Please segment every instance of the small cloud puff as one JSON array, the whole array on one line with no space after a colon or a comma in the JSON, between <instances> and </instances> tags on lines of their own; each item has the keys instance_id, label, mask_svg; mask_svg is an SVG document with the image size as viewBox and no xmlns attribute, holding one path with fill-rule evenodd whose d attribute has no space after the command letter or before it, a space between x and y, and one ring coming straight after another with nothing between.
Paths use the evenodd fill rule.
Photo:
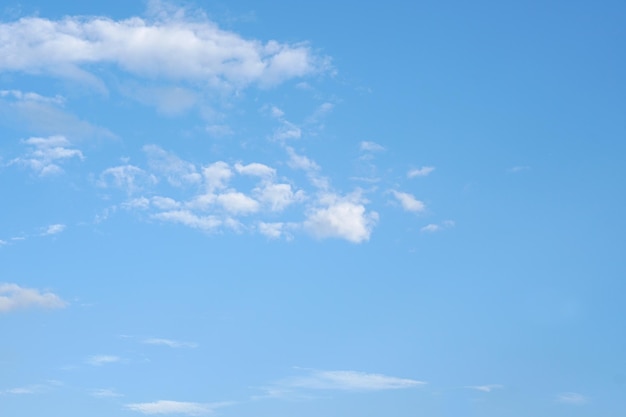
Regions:
<instances>
[{"instance_id":1,"label":"small cloud puff","mask_svg":"<svg viewBox=\"0 0 626 417\"><path fill-rule=\"evenodd\" d=\"M361 151L368 152L380 152L386 150L383 146L376 143L372 141L362 141L359 146Z\"/></svg>"},{"instance_id":2,"label":"small cloud puff","mask_svg":"<svg viewBox=\"0 0 626 417\"><path fill-rule=\"evenodd\" d=\"M430 166L426 166L421 168L412 169L407 172L407 178L423 177L427 176L435 170L435 167Z\"/></svg>"}]
</instances>

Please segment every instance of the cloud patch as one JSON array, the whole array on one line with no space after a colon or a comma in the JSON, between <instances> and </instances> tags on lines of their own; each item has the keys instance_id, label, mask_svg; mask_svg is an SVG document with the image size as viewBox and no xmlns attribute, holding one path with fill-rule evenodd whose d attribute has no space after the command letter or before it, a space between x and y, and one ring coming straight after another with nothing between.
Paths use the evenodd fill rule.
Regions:
<instances>
[{"instance_id":1,"label":"cloud patch","mask_svg":"<svg viewBox=\"0 0 626 417\"><path fill-rule=\"evenodd\" d=\"M236 33L221 29L196 9L189 13L183 9L176 9L160 6L151 19L136 17L117 21L106 17L88 17L68 16L58 20L30 17L0 24L0 70L44 74L76 80L104 90L104 83L89 69L94 65L111 65L131 75L169 81L200 83L219 89L241 88L251 84L270 86L292 79L326 71L330 67L328 58L315 55L307 44L300 43L288 44L275 41L262 42L254 39L246 39ZM184 96L183 105L191 100ZM165 97L171 96L171 92L166 92Z\"/></svg>"},{"instance_id":2,"label":"cloud patch","mask_svg":"<svg viewBox=\"0 0 626 417\"><path fill-rule=\"evenodd\" d=\"M71 147L70 142L63 136L51 136L46 138L38 137L33 137L23 141L29 148L25 155L14 159L9 162L9 166L15 164L24 166L34 171L37 175L42 177L59 174L64 172L61 166L67 160L76 158L81 160L85 157L80 150Z\"/></svg>"},{"instance_id":3,"label":"cloud patch","mask_svg":"<svg viewBox=\"0 0 626 417\"><path fill-rule=\"evenodd\" d=\"M282 381L269 389L281 391L298 389L303 390L326 390L349 391L379 391L403 389L420 387L426 384L425 382L412 379L389 376L381 374L360 372L356 371L338 370L331 371L325 370L307 370L307 375L289 378Z\"/></svg>"},{"instance_id":4,"label":"cloud patch","mask_svg":"<svg viewBox=\"0 0 626 417\"><path fill-rule=\"evenodd\" d=\"M68 303L64 301L56 294L49 292L41 292L40 290L29 288L24 288L16 284L10 283L0 284L0 313L5 313L17 310L31 308L54 309L58 309L66 307Z\"/></svg>"},{"instance_id":5,"label":"cloud patch","mask_svg":"<svg viewBox=\"0 0 626 417\"><path fill-rule=\"evenodd\" d=\"M186 402L166 400L161 400L153 402L137 403L127 404L125 407L130 410L144 414L151 415L172 414L194 416L201 416L213 413L215 409L231 404L229 403L208 403Z\"/></svg>"}]
</instances>

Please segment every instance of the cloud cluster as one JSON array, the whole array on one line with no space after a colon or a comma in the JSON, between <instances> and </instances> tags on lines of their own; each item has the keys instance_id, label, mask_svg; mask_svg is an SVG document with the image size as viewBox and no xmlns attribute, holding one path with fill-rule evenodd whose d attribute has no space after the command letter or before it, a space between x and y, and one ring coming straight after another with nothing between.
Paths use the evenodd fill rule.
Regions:
<instances>
[{"instance_id":1,"label":"cloud cluster","mask_svg":"<svg viewBox=\"0 0 626 417\"><path fill-rule=\"evenodd\" d=\"M42 292L36 289L24 288L16 284L8 283L0 284L0 313L29 308L57 309L66 307L67 303L61 299L58 295L50 292Z\"/></svg>"},{"instance_id":2,"label":"cloud cluster","mask_svg":"<svg viewBox=\"0 0 626 417\"><path fill-rule=\"evenodd\" d=\"M11 160L8 164L18 164L29 168L35 172L38 176L45 176L63 173L61 164L68 159L77 158L83 161L84 157L80 150L71 147L70 142L63 136L52 136L46 138L34 137L24 140L23 143L27 145L28 149L25 155Z\"/></svg>"},{"instance_id":3,"label":"cloud cluster","mask_svg":"<svg viewBox=\"0 0 626 417\"><path fill-rule=\"evenodd\" d=\"M378 219L378 213L366 209L367 202L358 191L344 195L330 189L329 181L320 174L320 168L315 162L287 147L289 157L288 166L295 170L304 170L310 182L317 190L309 193L295 186L292 181L278 175L277 169L259 162L229 164L224 161L216 161L200 166L185 160L155 145L148 145L143 148L148 157L148 170L132 165L125 165L106 169L100 176L99 184L104 187L120 188L132 197L123 204L124 208L145 213L155 220L179 224L207 232L211 232L226 228L239 231L243 230L256 231L271 238L291 238L294 231L303 230L317 238L338 238L358 243L368 240ZM277 221L289 208L300 205L303 218L297 221ZM247 189L235 188L232 184L236 177L252 179L254 185ZM175 193L166 196L162 186L158 191L153 187L164 180L176 189Z\"/></svg>"}]
</instances>

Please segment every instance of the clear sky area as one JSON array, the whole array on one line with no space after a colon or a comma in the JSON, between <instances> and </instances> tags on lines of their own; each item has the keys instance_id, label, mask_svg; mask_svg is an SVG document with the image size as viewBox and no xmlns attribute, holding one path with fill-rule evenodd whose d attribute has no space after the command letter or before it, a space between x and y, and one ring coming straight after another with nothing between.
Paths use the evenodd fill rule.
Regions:
<instances>
[{"instance_id":1,"label":"clear sky area","mask_svg":"<svg viewBox=\"0 0 626 417\"><path fill-rule=\"evenodd\" d=\"M210 1L8 1L0 5L0 416L5 417L362 417L624 417L626 410L626 2L617 0L441 1Z\"/></svg>"}]
</instances>

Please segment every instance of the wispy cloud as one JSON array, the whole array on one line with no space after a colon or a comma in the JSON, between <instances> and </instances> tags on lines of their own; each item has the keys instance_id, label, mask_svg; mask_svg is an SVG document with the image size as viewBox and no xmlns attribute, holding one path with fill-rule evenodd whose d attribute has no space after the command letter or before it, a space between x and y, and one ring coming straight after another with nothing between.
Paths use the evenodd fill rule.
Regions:
<instances>
[{"instance_id":1,"label":"wispy cloud","mask_svg":"<svg viewBox=\"0 0 626 417\"><path fill-rule=\"evenodd\" d=\"M427 176L435 170L435 167L429 166L424 166L424 167L412 169L407 172L407 178L423 177Z\"/></svg>"},{"instance_id":2,"label":"wispy cloud","mask_svg":"<svg viewBox=\"0 0 626 417\"><path fill-rule=\"evenodd\" d=\"M90 356L85 362L93 366L101 366L107 364L116 363L121 361L121 358L117 356L111 355L93 355L95 356Z\"/></svg>"},{"instance_id":3,"label":"wispy cloud","mask_svg":"<svg viewBox=\"0 0 626 417\"><path fill-rule=\"evenodd\" d=\"M60 381L54 380L50 380L43 383L30 385L21 387L17 387L5 390L4 391L0 390L0 394L9 395L30 395L43 393L47 392L64 384Z\"/></svg>"},{"instance_id":4,"label":"wispy cloud","mask_svg":"<svg viewBox=\"0 0 626 417\"><path fill-rule=\"evenodd\" d=\"M47 138L34 137L23 141L29 148L25 155L14 159L9 162L9 165L17 164L28 167L41 177L46 176L63 173L61 165L64 161L74 158L85 159L81 151L71 147L70 143L64 136L52 136Z\"/></svg>"},{"instance_id":5,"label":"wispy cloud","mask_svg":"<svg viewBox=\"0 0 626 417\"><path fill-rule=\"evenodd\" d=\"M359 147L361 151L370 152L381 152L385 150L385 148L381 145L375 142L371 141L361 141Z\"/></svg>"},{"instance_id":6,"label":"wispy cloud","mask_svg":"<svg viewBox=\"0 0 626 417\"><path fill-rule=\"evenodd\" d=\"M418 200L411 194L392 190L391 192L394 196L399 202L404 210L415 213L423 212L426 208L425 205L422 201Z\"/></svg>"},{"instance_id":7,"label":"wispy cloud","mask_svg":"<svg viewBox=\"0 0 626 417\"><path fill-rule=\"evenodd\" d=\"M438 224L436 224L432 223L422 227L420 230L423 233L433 233L437 232L454 227L455 226L455 222L451 220L446 220Z\"/></svg>"},{"instance_id":8,"label":"wispy cloud","mask_svg":"<svg viewBox=\"0 0 626 417\"><path fill-rule=\"evenodd\" d=\"M20 287L19 285L10 283L0 284L0 313L4 312L8 312L20 309L33 308L56 309L67 307L67 302L63 301L58 295L50 292L41 292L40 290Z\"/></svg>"},{"instance_id":9,"label":"wispy cloud","mask_svg":"<svg viewBox=\"0 0 626 417\"><path fill-rule=\"evenodd\" d=\"M517 173L529 170L532 168L529 166L515 166L510 168L506 171L509 173Z\"/></svg>"},{"instance_id":10,"label":"wispy cloud","mask_svg":"<svg viewBox=\"0 0 626 417\"><path fill-rule=\"evenodd\" d=\"M162 338L149 338L142 341L142 343L151 345L155 345L166 346L172 348L197 348L199 344L191 342L185 342L168 339Z\"/></svg>"},{"instance_id":11,"label":"wispy cloud","mask_svg":"<svg viewBox=\"0 0 626 417\"><path fill-rule=\"evenodd\" d=\"M124 396L113 389L108 388L106 389L95 389L90 391L89 394L94 397L99 398L116 398Z\"/></svg>"},{"instance_id":12,"label":"wispy cloud","mask_svg":"<svg viewBox=\"0 0 626 417\"><path fill-rule=\"evenodd\" d=\"M465 388L488 393L496 390L505 388L502 385L498 384L491 384L487 385L469 386Z\"/></svg>"},{"instance_id":13,"label":"wispy cloud","mask_svg":"<svg viewBox=\"0 0 626 417\"><path fill-rule=\"evenodd\" d=\"M148 415L165 414L174 414L194 416L201 416L211 414L218 408L224 407L233 404L229 402L213 403L181 402L180 401L162 400L152 402L127 404L125 408Z\"/></svg>"},{"instance_id":14,"label":"wispy cloud","mask_svg":"<svg viewBox=\"0 0 626 417\"><path fill-rule=\"evenodd\" d=\"M583 405L588 403L589 401L588 397L578 393L572 392L565 392L557 395L556 397L556 401L563 404L576 405Z\"/></svg>"},{"instance_id":15,"label":"wispy cloud","mask_svg":"<svg viewBox=\"0 0 626 417\"><path fill-rule=\"evenodd\" d=\"M381 374L340 370L336 371L318 370L308 370L307 375L286 379L268 388L279 391L296 389L315 390L365 391L377 391L402 389L419 387L426 384L425 382L412 379L389 376Z\"/></svg>"}]
</instances>

